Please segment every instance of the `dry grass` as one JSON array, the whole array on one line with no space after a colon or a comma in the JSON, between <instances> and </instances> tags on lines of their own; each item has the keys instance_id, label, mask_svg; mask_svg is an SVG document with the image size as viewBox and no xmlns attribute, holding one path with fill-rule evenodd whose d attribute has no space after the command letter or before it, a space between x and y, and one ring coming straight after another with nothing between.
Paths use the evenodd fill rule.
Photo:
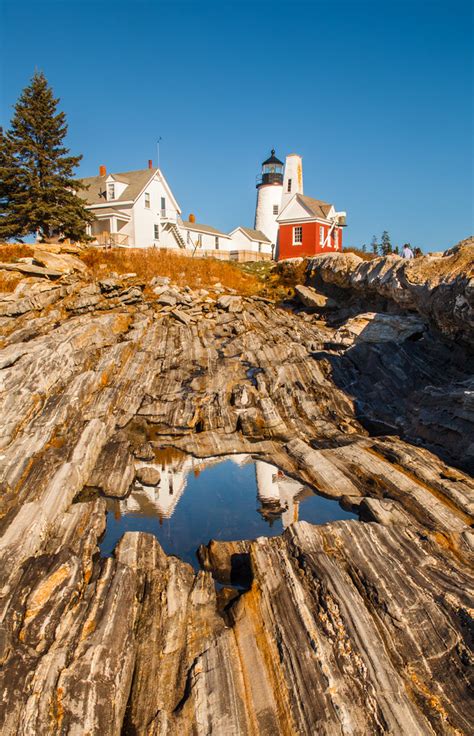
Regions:
<instances>
[{"instance_id":1,"label":"dry grass","mask_svg":"<svg viewBox=\"0 0 474 736\"><path fill-rule=\"evenodd\" d=\"M10 293L14 291L16 287L20 282L22 278L18 273L14 274L9 272L0 272L0 293Z\"/></svg>"},{"instance_id":2,"label":"dry grass","mask_svg":"<svg viewBox=\"0 0 474 736\"><path fill-rule=\"evenodd\" d=\"M34 250L33 246L22 244L0 244L0 262L15 262L18 258L29 257L33 257L33 252Z\"/></svg>"},{"instance_id":3,"label":"dry grass","mask_svg":"<svg viewBox=\"0 0 474 736\"><path fill-rule=\"evenodd\" d=\"M219 282L222 286L231 288L244 295L254 294L261 289L261 284L254 275L243 273L234 263L207 258L185 256L158 249L135 249L125 250L117 247L107 250L96 248L88 248L79 256L98 278L113 272L118 274L133 273L148 283L154 276L170 277L172 283L182 286L188 286L193 289L204 288L209 289Z\"/></svg>"},{"instance_id":4,"label":"dry grass","mask_svg":"<svg viewBox=\"0 0 474 736\"><path fill-rule=\"evenodd\" d=\"M343 252L350 252L355 254L365 261L367 261L371 260L376 257L374 254L362 251L362 250L355 247L349 247L343 249Z\"/></svg>"}]
</instances>

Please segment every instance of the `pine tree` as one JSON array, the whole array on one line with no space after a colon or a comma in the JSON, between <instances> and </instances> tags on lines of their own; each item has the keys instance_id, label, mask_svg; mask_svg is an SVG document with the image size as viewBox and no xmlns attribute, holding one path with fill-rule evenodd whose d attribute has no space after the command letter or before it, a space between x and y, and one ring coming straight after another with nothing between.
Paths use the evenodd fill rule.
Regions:
<instances>
[{"instance_id":1,"label":"pine tree","mask_svg":"<svg viewBox=\"0 0 474 736\"><path fill-rule=\"evenodd\" d=\"M365 243L363 244L361 249L363 253L366 253L367 249L367 247Z\"/></svg>"},{"instance_id":2,"label":"pine tree","mask_svg":"<svg viewBox=\"0 0 474 736\"><path fill-rule=\"evenodd\" d=\"M382 255L388 255L393 252L392 246L390 238L388 231L383 231L381 238L381 249Z\"/></svg>"},{"instance_id":3,"label":"pine tree","mask_svg":"<svg viewBox=\"0 0 474 736\"><path fill-rule=\"evenodd\" d=\"M69 150L62 144L67 132L65 114L57 111L58 102L42 73L35 72L30 85L24 89L15 107L15 113L11 122L11 129L0 136L0 239L20 239L34 232L43 241L57 236L77 241L87 239L86 226L94 217L85 209L82 201L74 192L83 186L73 179L73 172L83 156L69 156Z\"/></svg>"},{"instance_id":4,"label":"pine tree","mask_svg":"<svg viewBox=\"0 0 474 736\"><path fill-rule=\"evenodd\" d=\"M375 254L373 255L378 255L379 247L377 240L377 237L374 235L372 239L371 244L372 252Z\"/></svg>"},{"instance_id":5,"label":"pine tree","mask_svg":"<svg viewBox=\"0 0 474 736\"><path fill-rule=\"evenodd\" d=\"M393 253L397 255L399 255L399 247L397 244L393 249Z\"/></svg>"}]
</instances>

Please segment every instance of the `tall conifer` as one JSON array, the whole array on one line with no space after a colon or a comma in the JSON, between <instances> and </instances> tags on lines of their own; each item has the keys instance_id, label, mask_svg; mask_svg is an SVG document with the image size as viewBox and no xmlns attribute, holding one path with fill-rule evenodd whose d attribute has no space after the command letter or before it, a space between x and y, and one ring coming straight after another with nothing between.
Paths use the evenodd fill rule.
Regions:
<instances>
[{"instance_id":1,"label":"tall conifer","mask_svg":"<svg viewBox=\"0 0 474 736\"><path fill-rule=\"evenodd\" d=\"M26 87L16 104L10 130L0 135L0 239L19 239L36 232L41 240L47 240L54 237L67 238L78 241L87 239L86 225L94 219L85 208L83 202L75 193L81 186L73 177L73 171L83 156L70 156L63 142L67 132L67 126L64 112L56 112L59 99L55 99L43 73L36 71L30 84Z\"/></svg>"},{"instance_id":2,"label":"tall conifer","mask_svg":"<svg viewBox=\"0 0 474 736\"><path fill-rule=\"evenodd\" d=\"M390 238L388 231L383 231L381 238L381 246L382 254L384 255L388 255L393 252L392 246Z\"/></svg>"}]
</instances>

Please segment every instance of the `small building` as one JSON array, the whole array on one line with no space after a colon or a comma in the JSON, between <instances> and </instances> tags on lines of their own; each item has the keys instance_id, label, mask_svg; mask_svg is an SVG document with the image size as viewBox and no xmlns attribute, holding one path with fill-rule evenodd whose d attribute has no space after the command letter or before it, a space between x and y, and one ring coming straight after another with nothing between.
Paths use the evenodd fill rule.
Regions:
<instances>
[{"instance_id":1,"label":"small building","mask_svg":"<svg viewBox=\"0 0 474 736\"><path fill-rule=\"evenodd\" d=\"M191 249L194 254L211 256L219 259L228 260L234 244L229 234L224 233L211 226L197 223L194 220L182 221L181 229L185 240L186 249Z\"/></svg>"},{"instance_id":2,"label":"small building","mask_svg":"<svg viewBox=\"0 0 474 736\"><path fill-rule=\"evenodd\" d=\"M297 192L283 207L277 218L279 225L278 260L306 256L313 256L320 253L342 251L342 229L346 224L346 213L336 211L333 205L307 196Z\"/></svg>"},{"instance_id":3,"label":"small building","mask_svg":"<svg viewBox=\"0 0 474 736\"><path fill-rule=\"evenodd\" d=\"M273 256L274 246L270 239L264 233L259 230L239 226L231 231L229 235L233 243L233 247L234 259L242 261L251 260L271 260Z\"/></svg>"}]
</instances>

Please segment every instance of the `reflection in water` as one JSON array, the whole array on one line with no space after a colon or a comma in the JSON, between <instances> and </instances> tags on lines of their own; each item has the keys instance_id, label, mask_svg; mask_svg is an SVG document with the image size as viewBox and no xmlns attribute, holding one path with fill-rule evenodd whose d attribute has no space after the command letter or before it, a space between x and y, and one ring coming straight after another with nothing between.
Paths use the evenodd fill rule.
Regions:
<instances>
[{"instance_id":1,"label":"reflection in water","mask_svg":"<svg viewBox=\"0 0 474 736\"><path fill-rule=\"evenodd\" d=\"M225 540L251 539L260 536L276 536L299 518L315 523L322 523L337 519L357 518L352 514L344 511L338 503L316 495L302 484L289 478L276 467L261 461L255 461L248 455L200 459L181 453L159 451L152 462L137 461L137 469L150 468L159 471L160 479L158 486L147 486L136 481L130 495L124 500L108 500L107 531L100 547L104 556L111 555L116 544L125 531L143 531L153 533L167 553L177 555L198 568L195 552L199 544L207 544L210 539Z\"/></svg>"}]
</instances>

